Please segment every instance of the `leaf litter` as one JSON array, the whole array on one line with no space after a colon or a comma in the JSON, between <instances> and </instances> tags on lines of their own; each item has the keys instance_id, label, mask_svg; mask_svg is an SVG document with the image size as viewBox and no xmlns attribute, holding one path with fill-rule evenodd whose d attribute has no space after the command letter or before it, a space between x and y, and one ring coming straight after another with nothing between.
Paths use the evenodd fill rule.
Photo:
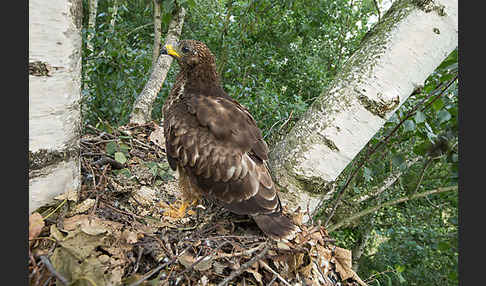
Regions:
<instances>
[{"instance_id":1,"label":"leaf litter","mask_svg":"<svg viewBox=\"0 0 486 286\"><path fill-rule=\"evenodd\" d=\"M67 192L57 197L54 203L40 208L29 217L29 275L30 285L87 285L93 286L116 285L274 285L366 285L351 268L351 251L336 246L324 227L319 224L302 223L303 212L299 210L292 214L293 220L302 230L290 241L275 241L267 238L248 217L233 214L207 201L201 201L187 211L185 217L179 218L167 215L171 207L178 207L180 193L175 172L170 169L165 156L163 130L154 122L142 125L128 125L117 128L88 126L89 132L81 137L81 166L82 184L79 192Z\"/></svg>"}]
</instances>

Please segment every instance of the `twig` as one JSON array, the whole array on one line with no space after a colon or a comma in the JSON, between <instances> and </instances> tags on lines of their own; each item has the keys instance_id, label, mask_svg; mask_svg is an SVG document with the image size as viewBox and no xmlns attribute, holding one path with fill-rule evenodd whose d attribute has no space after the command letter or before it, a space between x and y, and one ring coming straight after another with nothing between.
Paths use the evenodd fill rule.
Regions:
<instances>
[{"instance_id":1,"label":"twig","mask_svg":"<svg viewBox=\"0 0 486 286\"><path fill-rule=\"evenodd\" d=\"M381 12L379 8L379 6L376 0L373 0L373 2L378 14L378 22L382 21L381 20Z\"/></svg>"},{"instance_id":2,"label":"twig","mask_svg":"<svg viewBox=\"0 0 486 286\"><path fill-rule=\"evenodd\" d=\"M114 169L120 169L124 168L125 165L109 157L105 156L98 160L93 163L93 164L102 166L106 164L110 164Z\"/></svg>"},{"instance_id":3,"label":"twig","mask_svg":"<svg viewBox=\"0 0 486 286\"><path fill-rule=\"evenodd\" d=\"M139 30L152 25L155 22L152 22L145 24L135 28L131 31L128 34L127 32L127 36L128 36L133 33Z\"/></svg>"},{"instance_id":4,"label":"twig","mask_svg":"<svg viewBox=\"0 0 486 286\"><path fill-rule=\"evenodd\" d=\"M292 109L289 115L289 116L286 121L282 124L278 130L280 132L285 125L291 120L293 112L295 111Z\"/></svg>"},{"instance_id":5,"label":"twig","mask_svg":"<svg viewBox=\"0 0 486 286\"><path fill-rule=\"evenodd\" d=\"M61 203L50 213L45 217L43 219L45 220L54 213L62 206L67 202L67 199L68 198L64 199L62 203Z\"/></svg>"},{"instance_id":6,"label":"twig","mask_svg":"<svg viewBox=\"0 0 486 286\"><path fill-rule=\"evenodd\" d=\"M190 248L193 246L188 246L175 257L171 259L171 260L163 264L162 264L151 270L144 275L138 280L133 283L132 283L127 286L136 286L140 284L146 280L154 274L163 268L173 263L184 253Z\"/></svg>"},{"instance_id":7,"label":"twig","mask_svg":"<svg viewBox=\"0 0 486 286\"><path fill-rule=\"evenodd\" d=\"M51 273L53 275L64 285L69 285L69 283L65 277L64 277L59 273L55 270L50 261L46 256L42 255L41 254L40 258L43 263L46 267Z\"/></svg>"},{"instance_id":8,"label":"twig","mask_svg":"<svg viewBox=\"0 0 486 286\"><path fill-rule=\"evenodd\" d=\"M327 231L331 232L336 230L361 217L374 212L379 209L404 202L410 200L419 198L427 196L431 194L446 192L451 191L458 191L458 187L456 184L455 186L443 187L415 194L411 196L407 196L403 197L375 206L366 209L357 213L351 215L339 222L330 226L326 227Z\"/></svg>"},{"instance_id":9,"label":"twig","mask_svg":"<svg viewBox=\"0 0 486 286\"><path fill-rule=\"evenodd\" d=\"M112 206L108 203L106 201L102 200L103 204L111 209L123 214L131 216L136 218L143 219L145 219L142 217L137 215L130 212L124 211L116 208Z\"/></svg>"},{"instance_id":10,"label":"twig","mask_svg":"<svg viewBox=\"0 0 486 286\"><path fill-rule=\"evenodd\" d=\"M275 281L278 277L279 276L274 275L271 281L269 282L268 286L271 286Z\"/></svg>"},{"instance_id":11,"label":"twig","mask_svg":"<svg viewBox=\"0 0 486 286\"><path fill-rule=\"evenodd\" d=\"M223 286L228 285L229 282L240 274L247 269L256 262L260 260L268 251L270 246L268 242L265 242L265 247L259 254L255 256L236 270L232 272L229 276L219 283L217 286Z\"/></svg>"},{"instance_id":12,"label":"twig","mask_svg":"<svg viewBox=\"0 0 486 286\"><path fill-rule=\"evenodd\" d=\"M142 246L138 246L138 252L137 259L136 263L132 272L132 274L136 273L137 269L138 270L140 259L141 261L141 257L143 253L143 249Z\"/></svg>"},{"instance_id":13,"label":"twig","mask_svg":"<svg viewBox=\"0 0 486 286\"><path fill-rule=\"evenodd\" d=\"M266 269L271 272L278 277L280 281L284 283L285 285L290 286L291 286L284 278L269 266L263 261L259 261L260 265L261 265Z\"/></svg>"},{"instance_id":14,"label":"twig","mask_svg":"<svg viewBox=\"0 0 486 286\"><path fill-rule=\"evenodd\" d=\"M222 253L218 254L218 258L220 258L227 257L225 258L231 257L242 256L246 255L250 255L257 251L258 250L260 250L263 244L260 244L259 246L246 250L240 252L230 253Z\"/></svg>"}]
</instances>

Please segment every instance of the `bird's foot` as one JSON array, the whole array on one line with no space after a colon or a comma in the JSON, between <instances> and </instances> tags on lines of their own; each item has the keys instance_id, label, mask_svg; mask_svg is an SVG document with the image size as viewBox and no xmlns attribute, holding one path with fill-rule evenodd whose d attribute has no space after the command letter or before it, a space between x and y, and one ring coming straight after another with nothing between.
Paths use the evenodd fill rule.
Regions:
<instances>
[{"instance_id":1,"label":"bird's foot","mask_svg":"<svg viewBox=\"0 0 486 286\"><path fill-rule=\"evenodd\" d=\"M187 210L188 207L193 206L197 204L197 200L194 200L190 203L184 200L180 201L179 200L169 205L169 209L164 212L163 216L168 216L172 218L183 218L187 215L185 214L191 215L195 214L195 212L191 210ZM178 207L174 205L180 204L180 206Z\"/></svg>"}]
</instances>

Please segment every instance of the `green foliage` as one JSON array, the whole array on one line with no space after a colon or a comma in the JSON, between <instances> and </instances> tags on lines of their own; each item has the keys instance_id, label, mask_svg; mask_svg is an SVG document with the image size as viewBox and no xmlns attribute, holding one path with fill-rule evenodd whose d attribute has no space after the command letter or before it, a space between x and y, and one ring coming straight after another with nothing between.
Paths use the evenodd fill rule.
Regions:
<instances>
[{"instance_id":1,"label":"green foliage","mask_svg":"<svg viewBox=\"0 0 486 286\"><path fill-rule=\"evenodd\" d=\"M338 184L348 177L353 165L363 160L367 151L383 140L403 120L402 125L390 139L384 148L373 154L352 182L353 190L349 190L343 199L349 203L355 198L367 194L372 190L382 185L385 179L398 172L402 172L401 176L387 191L354 207L360 210L399 198L408 197L415 193L436 189L441 187L457 185L458 175L458 137L457 108L458 104L457 89L457 51L453 51L426 81L423 88L408 99L354 160L338 179ZM348 227L332 233L344 248L353 248L368 229L372 228L372 239L367 245L360 261L358 275L364 279L371 277L369 285L457 285L458 281L457 269L458 257L457 217L458 197L457 192L445 192L381 209ZM344 210L338 210L344 217L353 214ZM406 162L419 158L415 164L408 166ZM417 112L409 114L418 105ZM335 222L343 218L337 217Z\"/></svg>"}]
</instances>

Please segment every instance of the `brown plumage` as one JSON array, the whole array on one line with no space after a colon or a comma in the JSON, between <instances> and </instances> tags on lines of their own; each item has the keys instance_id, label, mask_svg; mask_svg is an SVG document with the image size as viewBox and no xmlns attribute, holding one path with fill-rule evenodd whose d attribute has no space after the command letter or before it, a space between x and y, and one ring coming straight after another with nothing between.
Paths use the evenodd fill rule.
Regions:
<instances>
[{"instance_id":1,"label":"brown plumage","mask_svg":"<svg viewBox=\"0 0 486 286\"><path fill-rule=\"evenodd\" d=\"M228 96L221 86L219 76L216 71L215 60L213 55L204 43L193 40L183 40L174 46L168 45L161 52L175 57L181 69L175 83L163 107L167 157L171 168L178 171L180 183L186 199L203 196L216 202L234 213L251 216L263 232L275 239L289 238L298 228L282 213L282 209L275 185L265 164L268 157L268 148L255 121L247 109L232 98Z\"/></svg>"}]
</instances>

